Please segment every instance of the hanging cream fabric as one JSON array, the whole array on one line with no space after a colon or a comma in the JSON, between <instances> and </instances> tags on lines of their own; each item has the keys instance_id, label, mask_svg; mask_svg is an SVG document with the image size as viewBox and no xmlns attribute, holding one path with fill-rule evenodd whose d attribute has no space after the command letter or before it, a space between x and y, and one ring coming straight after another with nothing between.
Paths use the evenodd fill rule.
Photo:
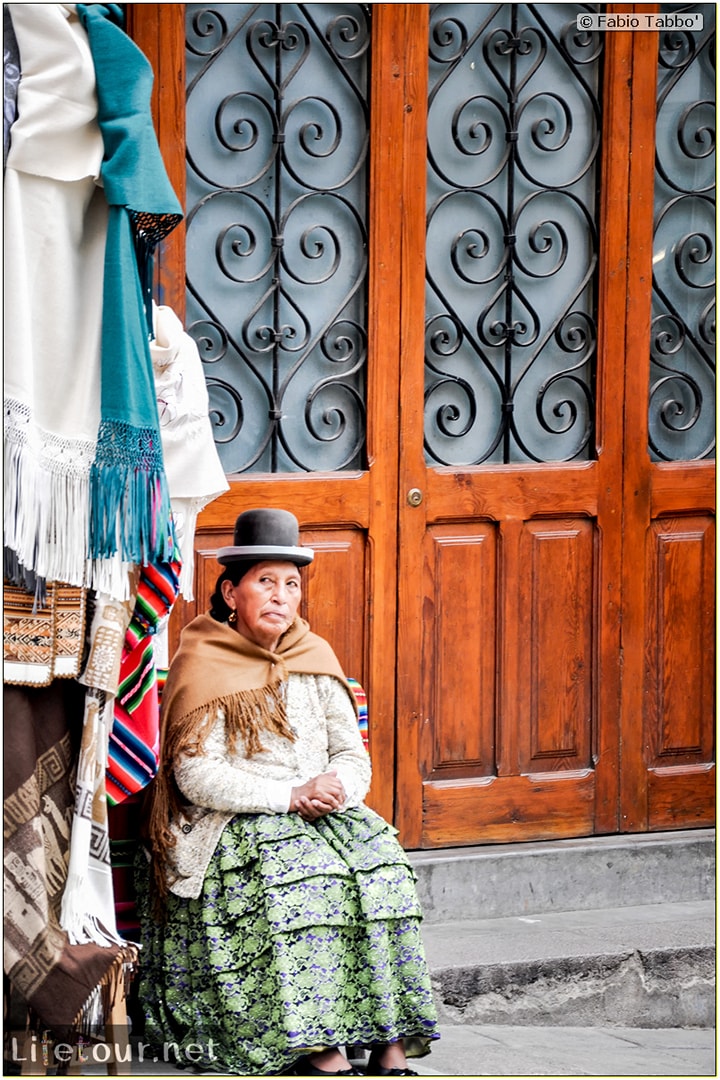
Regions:
<instances>
[{"instance_id":1,"label":"hanging cream fabric","mask_svg":"<svg viewBox=\"0 0 720 1080\"><path fill-rule=\"evenodd\" d=\"M104 147L96 117L95 73L87 37L71 4L11 4L10 9L21 58L22 78L4 181L5 272L4 287L5 500L4 505L5 544L16 554L21 565L41 577L77 585L90 585L124 599L128 593L125 569L118 559L98 561L91 569L87 563L90 470L95 456L100 412L100 343L107 204L98 180Z\"/></svg>"},{"instance_id":2,"label":"hanging cream fabric","mask_svg":"<svg viewBox=\"0 0 720 1080\"><path fill-rule=\"evenodd\" d=\"M153 364L164 460L182 565L180 592L186 600L193 600L194 540L197 516L205 506L229 488L214 441L209 414L208 392L196 343L184 330L180 320L170 307L153 305L155 339L150 346Z\"/></svg>"}]
</instances>

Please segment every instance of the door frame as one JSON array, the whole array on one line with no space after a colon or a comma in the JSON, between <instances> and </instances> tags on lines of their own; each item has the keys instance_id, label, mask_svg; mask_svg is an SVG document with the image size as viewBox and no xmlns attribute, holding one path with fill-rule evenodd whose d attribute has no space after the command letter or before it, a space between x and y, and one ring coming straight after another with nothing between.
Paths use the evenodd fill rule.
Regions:
<instances>
[{"instance_id":1,"label":"door frame","mask_svg":"<svg viewBox=\"0 0 720 1080\"><path fill-rule=\"evenodd\" d=\"M305 507L299 516L304 529L322 526L327 505L333 505L336 521L363 534L368 544L364 647L361 667L370 701L374 778L369 801L385 817L396 820L408 848L422 843L417 826L417 792L410 798L424 719L418 687L423 641L405 613L419 608L422 574L398 577L398 550L423 564L419 513L405 501L410 488L428 486L427 500L444 481L440 473L427 477L422 451L423 395L423 337L425 224L424 161L427 90L427 4L374 4L371 79L369 287L367 448L369 468L365 473L229 477L231 491L206 508L198 523L199 560L212 563L219 536L228 533L238 512L250 505L274 500ZM669 515L715 514L715 462L651 464L647 450L647 400L651 298L655 92L657 34L617 32L607 34L603 110L604 138L601 174L598 358L597 461L556 467L558 480L570 485L590 516L604 515L618 525L603 537L606 553L597 583L599 618L597 709L602 719L593 757L613 766L604 770L593 794L594 831L608 833L709 824L707 807L714 802L715 766L687 763L669 771L647 766L647 649L655 643L648 622L649 590L647 541L653 522ZM180 202L185 202L185 4L128 4L128 29L154 67L153 110L161 151ZM185 233L180 225L160 247L157 266L158 298L185 318ZM524 487L534 468L479 467L490 512L510 478L521 513ZM180 601L173 614L171 646L196 608ZM418 662L395 677L398 649ZM656 10L657 5L608 5L608 11ZM615 409L611 389L624 387L625 411ZM397 402L398 424L387 424L388 402ZM687 801L689 817L676 814L677 799ZM601 468L603 481L593 494L591 478ZM519 658L504 656L510 674Z\"/></svg>"},{"instance_id":2,"label":"door frame","mask_svg":"<svg viewBox=\"0 0 720 1080\"><path fill-rule=\"evenodd\" d=\"M716 461L652 462L649 455L648 392L650 378L656 93L658 32L632 34L632 112L628 156L628 196L626 269L627 315L625 354L633 360L624 367L624 441L622 630L623 664L621 711L621 751L620 832L636 832L715 825L716 775L712 738L714 710L714 524L716 501ZM665 679L672 679L673 636L682 634L688 625L674 629L655 614L656 605L679 604L697 612L704 646L698 649L699 685L695 687L695 709L700 705L709 712L697 745L677 746L678 756L658 765L654 744L663 741L660 729L673 722L660 703ZM670 522L669 545L696 549L684 555L696 573L684 591L678 582L663 582L657 560L663 560L655 530ZM683 706L671 689L667 710ZM693 674L685 671L680 675L692 693ZM676 723L673 737L680 742L685 734ZM647 12L648 6L635 4L632 11Z\"/></svg>"}]
</instances>

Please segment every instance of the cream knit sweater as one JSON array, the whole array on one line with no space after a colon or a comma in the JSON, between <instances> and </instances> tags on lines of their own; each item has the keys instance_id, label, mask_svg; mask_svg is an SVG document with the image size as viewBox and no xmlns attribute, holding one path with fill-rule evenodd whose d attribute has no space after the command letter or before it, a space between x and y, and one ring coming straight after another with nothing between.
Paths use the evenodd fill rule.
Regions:
<instances>
[{"instance_id":1,"label":"cream knit sweater","mask_svg":"<svg viewBox=\"0 0 720 1080\"><path fill-rule=\"evenodd\" d=\"M265 751L248 759L239 740L235 754L229 753L222 710L206 742L203 754L183 757L174 770L179 790L190 803L183 818L171 824L177 842L170 854L171 891L182 897L198 897L207 867L225 824L237 813L288 813L292 788L329 769L335 769L347 795L342 810L361 803L369 788L371 773L370 760L362 741L353 707L345 687L332 676L291 674L286 684L286 716L297 737L294 743L269 732L261 734Z\"/></svg>"}]
</instances>

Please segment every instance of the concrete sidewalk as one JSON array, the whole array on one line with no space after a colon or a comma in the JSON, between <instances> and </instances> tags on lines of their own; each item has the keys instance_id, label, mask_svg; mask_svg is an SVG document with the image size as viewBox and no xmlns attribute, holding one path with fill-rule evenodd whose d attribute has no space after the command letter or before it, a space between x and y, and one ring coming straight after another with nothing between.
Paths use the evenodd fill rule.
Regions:
<instances>
[{"instance_id":1,"label":"concrete sidewalk","mask_svg":"<svg viewBox=\"0 0 720 1080\"><path fill-rule=\"evenodd\" d=\"M434 1046L430 1056L410 1064L423 1076L603 1076L614 1077L659 1075L680 1077L716 1075L716 1039L714 1029L670 1029L547 1027L524 1027L501 1025L445 1025L441 1027L442 1037Z\"/></svg>"},{"instance_id":2,"label":"concrete sidewalk","mask_svg":"<svg viewBox=\"0 0 720 1080\"><path fill-rule=\"evenodd\" d=\"M610 909L542 913L522 916L424 925L423 935L441 1023L481 1025L608 1027L620 1022L627 1028L713 1028L715 1024L715 904L710 900L680 903L650 904Z\"/></svg>"},{"instance_id":3,"label":"concrete sidewalk","mask_svg":"<svg viewBox=\"0 0 720 1080\"><path fill-rule=\"evenodd\" d=\"M486 1076L492 1077L585 1076L625 1077L632 1076L716 1076L716 1032L708 1029L653 1029L598 1027L585 1028L494 1025L444 1025L440 1027L441 1039L434 1043L431 1055L410 1062L421 1077ZM132 1039L131 1073L133 1077L185 1076L190 1077L223 1075L195 1072L191 1066L183 1070L148 1055L138 1040ZM81 1067L82 1076L107 1076L107 1066L88 1063Z\"/></svg>"}]
</instances>

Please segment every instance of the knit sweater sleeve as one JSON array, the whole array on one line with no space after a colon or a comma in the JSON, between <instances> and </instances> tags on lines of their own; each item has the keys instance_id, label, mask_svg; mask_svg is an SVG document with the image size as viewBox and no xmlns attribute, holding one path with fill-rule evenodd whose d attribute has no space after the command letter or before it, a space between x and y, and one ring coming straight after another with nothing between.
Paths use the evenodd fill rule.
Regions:
<instances>
[{"instance_id":1,"label":"knit sweater sleeve","mask_svg":"<svg viewBox=\"0 0 720 1080\"><path fill-rule=\"evenodd\" d=\"M326 721L328 757L328 768L336 770L345 790L346 798L343 809L361 804L370 786L371 772L370 758L363 744L354 709L345 687L336 679L330 676L316 676L318 693Z\"/></svg>"},{"instance_id":2,"label":"knit sweater sleeve","mask_svg":"<svg viewBox=\"0 0 720 1080\"><path fill-rule=\"evenodd\" d=\"M245 762L236 755L230 758L225 732L224 719L221 711L218 720L206 740L203 754L183 756L175 767L175 778L181 792L192 804L209 809L239 813L284 813L288 811L292 787L298 782L296 778L287 776L286 770L271 767L265 768Z\"/></svg>"}]
</instances>

